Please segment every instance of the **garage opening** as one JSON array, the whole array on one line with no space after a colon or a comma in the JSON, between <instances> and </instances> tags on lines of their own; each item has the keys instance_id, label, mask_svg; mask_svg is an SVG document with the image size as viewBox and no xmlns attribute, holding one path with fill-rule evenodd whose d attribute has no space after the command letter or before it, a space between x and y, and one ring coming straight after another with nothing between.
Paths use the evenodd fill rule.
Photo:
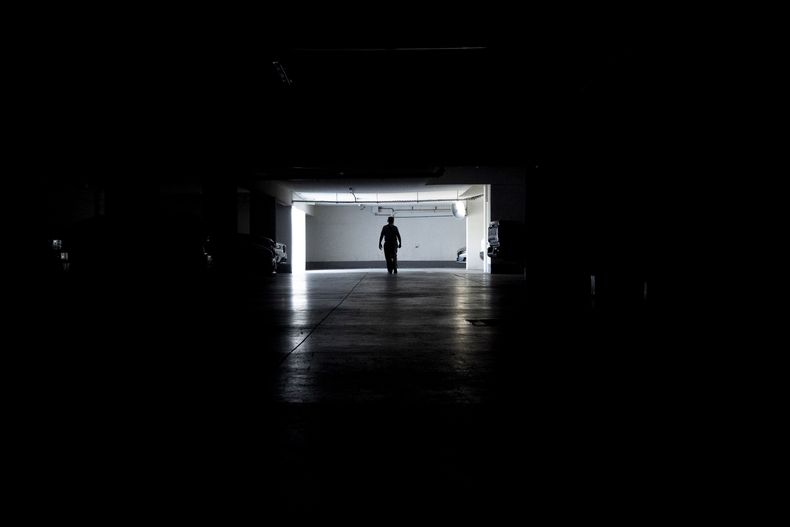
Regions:
<instances>
[{"instance_id":1,"label":"garage opening","mask_svg":"<svg viewBox=\"0 0 790 527\"><path fill-rule=\"evenodd\" d=\"M327 270L386 269L384 254L378 243L382 228L391 216L401 235L402 245L398 252L398 269L433 269L490 271L487 253L487 226L491 216L488 207L489 185L453 185L400 187L394 188L379 184L358 183L343 190L322 188L298 188L293 191L292 243L294 272ZM304 268L300 262L304 254Z\"/></svg>"}]
</instances>

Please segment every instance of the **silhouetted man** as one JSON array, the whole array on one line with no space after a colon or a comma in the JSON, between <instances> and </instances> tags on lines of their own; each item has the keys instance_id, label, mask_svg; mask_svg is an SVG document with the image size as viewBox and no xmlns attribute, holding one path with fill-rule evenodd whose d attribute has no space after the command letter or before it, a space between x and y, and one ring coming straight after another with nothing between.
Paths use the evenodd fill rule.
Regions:
<instances>
[{"instance_id":1,"label":"silhouetted man","mask_svg":"<svg viewBox=\"0 0 790 527\"><path fill-rule=\"evenodd\" d=\"M398 228L394 224L394 217L390 216L387 220L387 224L383 226L380 236L379 243L379 249L382 250L382 239L384 239L384 250L388 273L392 274L393 272L397 274L397 249L401 247L401 239Z\"/></svg>"}]
</instances>

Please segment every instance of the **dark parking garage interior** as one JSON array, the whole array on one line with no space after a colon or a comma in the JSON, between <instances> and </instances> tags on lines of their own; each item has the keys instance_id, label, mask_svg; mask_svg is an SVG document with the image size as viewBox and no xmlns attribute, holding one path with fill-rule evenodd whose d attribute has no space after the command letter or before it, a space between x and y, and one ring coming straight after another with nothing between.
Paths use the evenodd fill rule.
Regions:
<instances>
[{"instance_id":1,"label":"dark parking garage interior","mask_svg":"<svg viewBox=\"0 0 790 527\"><path fill-rule=\"evenodd\" d=\"M64 517L162 519L195 518L362 518L373 524L393 515L498 521L549 514L558 519L638 514L660 518L688 499L682 480L667 488L682 447L674 429L663 425L677 403L672 386L676 354L668 344L660 274L666 254L666 201L667 107L673 79L665 56L637 39L581 35L577 39L464 37L331 39L234 51L229 44L191 47L168 43L168 54L123 49L109 57L101 49L85 56L73 69L94 91L62 94L93 110L51 113L52 131L63 136L25 178L28 203L22 264L29 349L18 370L26 392L21 436L29 452L19 486L32 491L31 517L57 512ZM483 188L491 222L499 219L502 248L479 270L452 261L429 268L405 262L397 275L387 274L382 257L376 268L301 270L291 266L300 242L292 237L293 190L348 185L360 188L473 185ZM272 272L263 238L285 243L288 261ZM418 234L396 215L406 245ZM376 237L353 241L375 251ZM109 60L115 65L99 76L95 69Z\"/></svg>"}]
</instances>

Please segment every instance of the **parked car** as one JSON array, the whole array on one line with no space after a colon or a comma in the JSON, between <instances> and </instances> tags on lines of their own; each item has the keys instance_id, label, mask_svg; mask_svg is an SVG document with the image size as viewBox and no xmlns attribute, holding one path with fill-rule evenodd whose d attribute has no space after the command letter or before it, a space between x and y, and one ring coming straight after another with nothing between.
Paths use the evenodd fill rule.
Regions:
<instances>
[{"instance_id":1,"label":"parked car","mask_svg":"<svg viewBox=\"0 0 790 527\"><path fill-rule=\"evenodd\" d=\"M257 243L269 247L274 254L275 260L277 265L282 264L287 264L288 260L286 250L286 245L282 243L276 242L270 238L259 235L250 235Z\"/></svg>"},{"instance_id":2,"label":"parked car","mask_svg":"<svg viewBox=\"0 0 790 527\"><path fill-rule=\"evenodd\" d=\"M278 243L265 236L239 233L228 238L209 236L204 245L204 252L208 268L214 272L247 272L255 274L269 274L276 273L278 264L288 262L284 244Z\"/></svg>"},{"instance_id":3,"label":"parked car","mask_svg":"<svg viewBox=\"0 0 790 527\"><path fill-rule=\"evenodd\" d=\"M461 247L463 248L458 249L457 253L456 262L461 263L466 263L467 259L467 251L466 247Z\"/></svg>"},{"instance_id":4,"label":"parked car","mask_svg":"<svg viewBox=\"0 0 790 527\"><path fill-rule=\"evenodd\" d=\"M278 242L272 242L274 246L275 257L277 264L288 264L288 259L286 249L286 245L282 243Z\"/></svg>"},{"instance_id":5,"label":"parked car","mask_svg":"<svg viewBox=\"0 0 790 527\"><path fill-rule=\"evenodd\" d=\"M467 248L463 247L458 249L457 253L456 262L461 263L466 263L467 259ZM481 260L484 260L485 251L480 251L479 256Z\"/></svg>"},{"instance_id":6,"label":"parked car","mask_svg":"<svg viewBox=\"0 0 790 527\"><path fill-rule=\"evenodd\" d=\"M488 232L488 255L492 260L492 265L496 265L500 270L508 269L508 272L519 272L523 271L525 264L524 237L524 227L522 222L503 220L490 221Z\"/></svg>"}]
</instances>

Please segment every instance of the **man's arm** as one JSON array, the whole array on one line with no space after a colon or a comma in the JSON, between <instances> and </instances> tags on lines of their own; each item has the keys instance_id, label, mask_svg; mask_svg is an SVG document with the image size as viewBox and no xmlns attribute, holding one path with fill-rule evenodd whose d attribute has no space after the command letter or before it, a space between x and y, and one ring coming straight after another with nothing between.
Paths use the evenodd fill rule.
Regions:
<instances>
[{"instance_id":1,"label":"man's arm","mask_svg":"<svg viewBox=\"0 0 790 527\"><path fill-rule=\"evenodd\" d=\"M382 228L382 229L379 240L379 249L382 249L382 240L384 237L384 228Z\"/></svg>"},{"instance_id":2,"label":"man's arm","mask_svg":"<svg viewBox=\"0 0 790 527\"><path fill-rule=\"evenodd\" d=\"M401 245L401 237L399 231L396 226L396 228L395 232L398 240L398 246L400 249Z\"/></svg>"}]
</instances>

